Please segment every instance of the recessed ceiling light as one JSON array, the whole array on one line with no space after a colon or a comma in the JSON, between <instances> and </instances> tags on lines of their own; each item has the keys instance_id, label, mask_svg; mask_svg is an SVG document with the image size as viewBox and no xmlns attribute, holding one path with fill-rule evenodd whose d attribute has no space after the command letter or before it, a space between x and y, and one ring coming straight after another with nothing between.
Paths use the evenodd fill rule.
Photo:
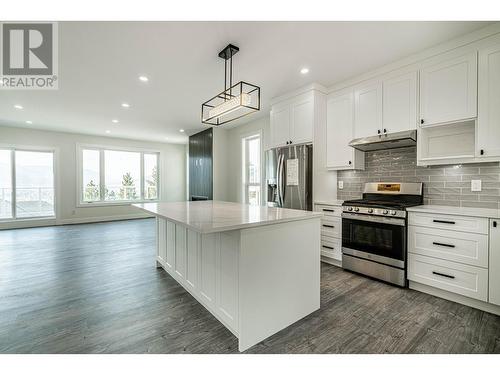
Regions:
<instances>
[{"instance_id":1,"label":"recessed ceiling light","mask_svg":"<svg viewBox=\"0 0 500 375\"><path fill-rule=\"evenodd\" d=\"M112 132L109 130L104 131L107 133L105 134L109 134Z\"/></svg>"},{"instance_id":2,"label":"recessed ceiling light","mask_svg":"<svg viewBox=\"0 0 500 375\"><path fill-rule=\"evenodd\" d=\"M114 122L115 124L120 122L118 121L120 120L114 119L111 120L113 124Z\"/></svg>"},{"instance_id":3,"label":"recessed ceiling light","mask_svg":"<svg viewBox=\"0 0 500 375\"><path fill-rule=\"evenodd\" d=\"M24 121L28 124L30 124L34 123L30 120Z\"/></svg>"},{"instance_id":4,"label":"recessed ceiling light","mask_svg":"<svg viewBox=\"0 0 500 375\"><path fill-rule=\"evenodd\" d=\"M123 103L120 105L124 108L128 108L131 106L129 104L124 102L125 103Z\"/></svg>"},{"instance_id":5,"label":"recessed ceiling light","mask_svg":"<svg viewBox=\"0 0 500 375\"><path fill-rule=\"evenodd\" d=\"M23 107L24 106L18 104L14 105L14 108L20 110L24 109L23 108Z\"/></svg>"},{"instance_id":6,"label":"recessed ceiling light","mask_svg":"<svg viewBox=\"0 0 500 375\"><path fill-rule=\"evenodd\" d=\"M309 69L307 68L302 68L300 71L301 74L307 74L309 71Z\"/></svg>"},{"instance_id":7,"label":"recessed ceiling light","mask_svg":"<svg viewBox=\"0 0 500 375\"><path fill-rule=\"evenodd\" d=\"M183 129L178 130L182 133L186 130Z\"/></svg>"},{"instance_id":8,"label":"recessed ceiling light","mask_svg":"<svg viewBox=\"0 0 500 375\"><path fill-rule=\"evenodd\" d=\"M143 75L139 76L139 80L143 82L148 82L149 80L150 79L146 76Z\"/></svg>"}]
</instances>

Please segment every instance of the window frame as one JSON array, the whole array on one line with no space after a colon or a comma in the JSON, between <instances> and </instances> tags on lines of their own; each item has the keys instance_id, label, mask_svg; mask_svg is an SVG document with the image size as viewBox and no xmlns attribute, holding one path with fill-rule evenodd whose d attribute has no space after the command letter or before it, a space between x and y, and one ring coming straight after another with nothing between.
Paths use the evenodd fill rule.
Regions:
<instances>
[{"instance_id":1,"label":"window frame","mask_svg":"<svg viewBox=\"0 0 500 375\"><path fill-rule=\"evenodd\" d=\"M258 131L245 134L241 136L242 152L242 191L243 203L249 204L249 186L258 186L260 190L260 197L258 205L262 205L263 199L263 173L263 146L262 141L263 143L262 131ZM259 157L260 161L259 170L259 183L249 183L249 172L248 163L249 157L248 142L257 138L259 139Z\"/></svg>"},{"instance_id":2,"label":"window frame","mask_svg":"<svg viewBox=\"0 0 500 375\"><path fill-rule=\"evenodd\" d=\"M129 205L135 203L141 203L156 202L160 201L161 183L161 175L160 170L161 154L161 150L128 147L88 144L82 144L80 143L76 145L77 173L77 183L76 187L77 201L76 207L80 208L85 207L113 206L120 206ZM105 158L104 151L113 151L132 152L140 154L140 181L141 195L140 199L132 200L105 201L105 188L106 184L105 173ZM99 151L100 200L96 201L87 202L83 200L83 150L95 150ZM145 194L144 187L145 183L144 166L144 154L151 154L156 155L158 179L157 194L156 199L144 199Z\"/></svg>"},{"instance_id":3,"label":"window frame","mask_svg":"<svg viewBox=\"0 0 500 375\"><path fill-rule=\"evenodd\" d=\"M58 172L57 168L58 162L58 156L59 152L58 148L50 147L43 147L18 145L0 144L0 149L10 151L11 183L11 188L12 192L11 199L11 211L12 217L8 218L0 218L0 223L33 221L54 220L58 218L59 187L58 184ZM25 152L29 152L52 153L52 169L53 179L54 199L53 210L55 215L27 217L17 217L16 202L17 202L16 193L16 189L17 185L16 180L16 151Z\"/></svg>"}]
</instances>

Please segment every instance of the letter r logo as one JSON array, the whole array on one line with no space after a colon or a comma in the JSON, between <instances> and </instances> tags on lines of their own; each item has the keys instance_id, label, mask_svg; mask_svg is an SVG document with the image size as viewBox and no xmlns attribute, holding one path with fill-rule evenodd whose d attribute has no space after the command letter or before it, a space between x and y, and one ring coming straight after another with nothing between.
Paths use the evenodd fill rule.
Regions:
<instances>
[{"instance_id":1,"label":"letter r logo","mask_svg":"<svg viewBox=\"0 0 500 375\"><path fill-rule=\"evenodd\" d=\"M2 31L2 57L3 75L51 75L53 72L53 40L52 36L53 30L51 23L37 23L33 24L15 23L4 23Z\"/></svg>"}]
</instances>

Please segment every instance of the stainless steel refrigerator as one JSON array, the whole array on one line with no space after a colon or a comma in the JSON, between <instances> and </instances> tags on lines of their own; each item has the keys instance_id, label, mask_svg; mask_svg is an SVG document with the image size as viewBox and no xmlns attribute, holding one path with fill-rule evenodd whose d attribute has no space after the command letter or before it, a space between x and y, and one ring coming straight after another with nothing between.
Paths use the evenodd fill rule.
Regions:
<instances>
[{"instance_id":1,"label":"stainless steel refrigerator","mask_svg":"<svg viewBox=\"0 0 500 375\"><path fill-rule=\"evenodd\" d=\"M272 206L306 210L312 210L312 154L313 150L312 145L298 145L273 149L266 152L266 177L267 205Z\"/></svg>"}]
</instances>

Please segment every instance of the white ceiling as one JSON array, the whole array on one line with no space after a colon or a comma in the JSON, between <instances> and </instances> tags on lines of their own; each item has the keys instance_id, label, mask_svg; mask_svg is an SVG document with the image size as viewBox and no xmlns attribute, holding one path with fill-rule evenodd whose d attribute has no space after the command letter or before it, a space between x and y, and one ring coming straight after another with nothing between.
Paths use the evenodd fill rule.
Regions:
<instances>
[{"instance_id":1,"label":"white ceiling","mask_svg":"<svg viewBox=\"0 0 500 375\"><path fill-rule=\"evenodd\" d=\"M233 58L234 82L242 80L261 86L263 107L261 112L246 117L246 122L269 113L269 99L313 82L328 86L487 25L483 22L60 22L59 27L59 89L51 91L14 91L0 90L0 124L106 136L106 130L111 130L109 136L166 142L186 142L186 135L179 132L182 127L188 135L204 128L200 121L201 103L223 90L223 61L216 54L229 43L239 46L241 51ZM138 76L143 74L151 79L146 84L139 81ZM308 67L311 71L306 76L299 73L301 67ZM121 107L122 101L131 104L127 110ZM14 104L22 104L24 110L16 110ZM114 124L110 121L116 118L121 122ZM25 124L28 119L34 124Z\"/></svg>"}]
</instances>

